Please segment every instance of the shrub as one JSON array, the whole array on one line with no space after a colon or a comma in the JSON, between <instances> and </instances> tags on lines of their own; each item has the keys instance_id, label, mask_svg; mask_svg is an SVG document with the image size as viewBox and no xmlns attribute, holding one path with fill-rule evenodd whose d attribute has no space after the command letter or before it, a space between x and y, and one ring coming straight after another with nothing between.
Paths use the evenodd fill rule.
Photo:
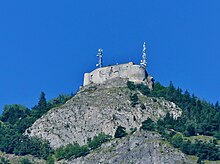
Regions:
<instances>
[{"instance_id":1,"label":"shrub","mask_svg":"<svg viewBox=\"0 0 220 164\"><path fill-rule=\"evenodd\" d=\"M50 155L46 161L46 164L54 164L55 163L55 159L51 156Z\"/></svg>"},{"instance_id":2,"label":"shrub","mask_svg":"<svg viewBox=\"0 0 220 164\"><path fill-rule=\"evenodd\" d=\"M136 126L135 128L131 128L130 130L130 134L132 134L137 131L137 130Z\"/></svg>"},{"instance_id":3,"label":"shrub","mask_svg":"<svg viewBox=\"0 0 220 164\"><path fill-rule=\"evenodd\" d=\"M136 107L134 106L138 104L138 99L139 101L137 94L135 93L136 94L131 94L130 96L131 106L134 107Z\"/></svg>"},{"instance_id":4,"label":"shrub","mask_svg":"<svg viewBox=\"0 0 220 164\"><path fill-rule=\"evenodd\" d=\"M58 148L55 152L55 156L58 160L65 159L69 159L71 157L78 158L76 157L85 156L87 153L88 155L89 149L87 145L81 146L77 143L73 143L75 144L68 144L67 146Z\"/></svg>"},{"instance_id":5,"label":"shrub","mask_svg":"<svg viewBox=\"0 0 220 164\"><path fill-rule=\"evenodd\" d=\"M135 82L128 81L127 83L127 87L131 90L135 90L136 88L136 87L134 83Z\"/></svg>"},{"instance_id":6,"label":"shrub","mask_svg":"<svg viewBox=\"0 0 220 164\"><path fill-rule=\"evenodd\" d=\"M22 158L20 161L21 164L31 164L31 161L27 158Z\"/></svg>"},{"instance_id":7,"label":"shrub","mask_svg":"<svg viewBox=\"0 0 220 164\"><path fill-rule=\"evenodd\" d=\"M13 153L16 155L25 155L30 154L34 156L35 157L44 158L42 159L47 159L48 157L51 153L52 149L47 141L43 141L37 138L29 138L26 136L22 136L15 142L18 142L16 146L16 148L14 148Z\"/></svg>"},{"instance_id":8,"label":"shrub","mask_svg":"<svg viewBox=\"0 0 220 164\"><path fill-rule=\"evenodd\" d=\"M127 135L126 130L126 128L121 126L118 126L115 133L115 138L121 138L126 136Z\"/></svg>"},{"instance_id":9,"label":"shrub","mask_svg":"<svg viewBox=\"0 0 220 164\"><path fill-rule=\"evenodd\" d=\"M91 139L88 139L88 144L86 145L81 146L77 143L69 144L67 146L63 146L55 150L55 156L57 160L66 159L66 160L72 157L75 158L82 156L84 156L88 154L90 150L91 149L95 149L101 146L101 144L111 139L111 136L109 135L103 134L105 133L100 133L99 135L94 137L91 141Z\"/></svg>"},{"instance_id":10,"label":"shrub","mask_svg":"<svg viewBox=\"0 0 220 164\"><path fill-rule=\"evenodd\" d=\"M102 144L103 143L108 141L112 138L111 137L110 135L103 134L105 133L100 133L99 135L94 137L91 141L91 139L88 139L88 147L92 149L95 149L101 146Z\"/></svg>"},{"instance_id":11,"label":"shrub","mask_svg":"<svg viewBox=\"0 0 220 164\"><path fill-rule=\"evenodd\" d=\"M146 95L146 96L150 94L150 89L148 88L149 87L143 84L137 84L136 86L139 91L144 95Z\"/></svg>"},{"instance_id":12,"label":"shrub","mask_svg":"<svg viewBox=\"0 0 220 164\"><path fill-rule=\"evenodd\" d=\"M213 136L217 139L220 140L220 132L215 132Z\"/></svg>"},{"instance_id":13,"label":"shrub","mask_svg":"<svg viewBox=\"0 0 220 164\"><path fill-rule=\"evenodd\" d=\"M178 133L176 134L172 137L171 142L175 148L178 148L182 145L183 139L181 134Z\"/></svg>"},{"instance_id":14,"label":"shrub","mask_svg":"<svg viewBox=\"0 0 220 164\"><path fill-rule=\"evenodd\" d=\"M3 157L0 157L0 164L10 164L10 161L7 159Z\"/></svg>"},{"instance_id":15,"label":"shrub","mask_svg":"<svg viewBox=\"0 0 220 164\"><path fill-rule=\"evenodd\" d=\"M146 130L155 130L156 126L154 122L149 118L148 119L142 122L142 124L141 129Z\"/></svg>"}]
</instances>

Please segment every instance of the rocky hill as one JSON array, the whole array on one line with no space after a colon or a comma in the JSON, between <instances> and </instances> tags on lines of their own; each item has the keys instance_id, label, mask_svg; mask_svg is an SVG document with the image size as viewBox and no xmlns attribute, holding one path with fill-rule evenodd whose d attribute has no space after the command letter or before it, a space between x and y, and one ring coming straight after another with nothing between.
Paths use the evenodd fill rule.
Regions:
<instances>
[{"instance_id":1,"label":"rocky hill","mask_svg":"<svg viewBox=\"0 0 220 164\"><path fill-rule=\"evenodd\" d=\"M163 141L159 134L155 132L150 132L140 131L142 132L137 132L124 138L120 139L116 139L108 143L104 144L99 148L88 155L84 157L76 158L78 159L71 159L65 162L70 164L74 163L79 164L103 163L108 164L114 163L125 164L165 164L165 163L169 164L184 163L191 164L196 162L178 150L173 148Z\"/></svg>"},{"instance_id":2,"label":"rocky hill","mask_svg":"<svg viewBox=\"0 0 220 164\"><path fill-rule=\"evenodd\" d=\"M32 127L26 130L25 134L29 136L35 136L39 138L48 140L53 148L57 148L70 143L76 142L83 146L86 143L88 138L92 138L96 135L102 132L114 136L117 126L124 126L129 133L131 128L139 128L142 122L148 118L148 117L155 121L164 116L168 112L175 117L181 116L181 109L173 103L161 98L153 98L147 97L139 93L132 91L127 88L127 80L117 78L100 85L91 85L84 87L70 100L60 107L52 109L35 122ZM136 103L132 105L131 96L137 94L138 98Z\"/></svg>"}]
</instances>

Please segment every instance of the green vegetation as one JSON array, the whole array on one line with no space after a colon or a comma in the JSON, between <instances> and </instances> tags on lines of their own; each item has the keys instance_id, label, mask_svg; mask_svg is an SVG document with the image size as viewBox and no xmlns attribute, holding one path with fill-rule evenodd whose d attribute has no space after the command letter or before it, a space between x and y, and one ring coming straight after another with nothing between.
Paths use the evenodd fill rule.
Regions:
<instances>
[{"instance_id":1,"label":"green vegetation","mask_svg":"<svg viewBox=\"0 0 220 164\"><path fill-rule=\"evenodd\" d=\"M45 159L50 153L51 149L48 143L35 138L28 138L27 136L23 136L21 131L18 129L16 129L16 126L11 125L8 123L1 123L0 128L0 150L6 153L19 155L23 155L30 154L36 157L44 158Z\"/></svg>"},{"instance_id":2,"label":"green vegetation","mask_svg":"<svg viewBox=\"0 0 220 164\"><path fill-rule=\"evenodd\" d=\"M100 133L99 135L94 137L91 141L90 137L88 140L88 147L91 149L95 149L101 146L102 144L103 143L104 143L110 140L112 137L109 135L103 134L105 133Z\"/></svg>"},{"instance_id":3,"label":"green vegetation","mask_svg":"<svg viewBox=\"0 0 220 164\"><path fill-rule=\"evenodd\" d=\"M93 93L97 88L96 86L89 86L85 91L89 93Z\"/></svg>"},{"instance_id":4,"label":"green vegetation","mask_svg":"<svg viewBox=\"0 0 220 164\"><path fill-rule=\"evenodd\" d=\"M31 161L30 160L26 158L22 158L20 161L21 164L31 164Z\"/></svg>"},{"instance_id":5,"label":"green vegetation","mask_svg":"<svg viewBox=\"0 0 220 164\"><path fill-rule=\"evenodd\" d=\"M126 128L121 126L118 126L115 133L114 137L117 138L121 138L126 136L127 135Z\"/></svg>"},{"instance_id":6,"label":"green vegetation","mask_svg":"<svg viewBox=\"0 0 220 164\"><path fill-rule=\"evenodd\" d=\"M141 84L134 84L134 82L128 81L127 83L127 87L132 91L134 91L139 90L142 94L147 95L151 94L150 93L150 89L145 85Z\"/></svg>"},{"instance_id":7,"label":"green vegetation","mask_svg":"<svg viewBox=\"0 0 220 164\"><path fill-rule=\"evenodd\" d=\"M52 150L48 143L48 142L35 138L29 138L23 135L26 129L30 127L35 121L52 108L63 104L73 96L67 95L61 95L54 99L48 102L47 103L44 92L41 92L39 100L38 105L34 106L31 110L24 106L15 104L13 105L7 105L4 107L2 115L0 117L0 151L10 154L21 155L25 155L30 154L36 157L47 159L52 152Z\"/></svg>"},{"instance_id":8,"label":"green vegetation","mask_svg":"<svg viewBox=\"0 0 220 164\"><path fill-rule=\"evenodd\" d=\"M135 93L136 94L131 94L130 96L131 106L134 107L137 105L139 100L137 94Z\"/></svg>"},{"instance_id":9,"label":"green vegetation","mask_svg":"<svg viewBox=\"0 0 220 164\"><path fill-rule=\"evenodd\" d=\"M77 158L78 157L87 155L91 149L92 150L95 149L99 147L105 142L109 141L111 138L112 137L103 133L98 134L100 135L94 137L91 141L91 139L88 139L88 144L81 146L77 143L71 144L69 144L66 146L61 147L55 150L55 156L57 160L73 158Z\"/></svg>"},{"instance_id":10,"label":"green vegetation","mask_svg":"<svg viewBox=\"0 0 220 164\"><path fill-rule=\"evenodd\" d=\"M146 130L154 131L156 127L156 125L149 117L148 119L142 122L142 124L141 129Z\"/></svg>"},{"instance_id":11,"label":"green vegetation","mask_svg":"<svg viewBox=\"0 0 220 164\"><path fill-rule=\"evenodd\" d=\"M190 140L189 137L184 137L184 135L171 129L172 130L169 130L163 127L161 124L164 123L163 120L160 120L156 123L155 123L150 119L148 118L146 121L142 122L142 124L141 129L146 130L155 130L159 132L162 136L165 139L174 146L174 147L179 149L186 154L190 155L194 155L198 157L199 160L197 160L201 162L204 160L219 160L220 158L220 150L218 145L217 140L207 140L205 141L196 139L193 141Z\"/></svg>"},{"instance_id":12,"label":"green vegetation","mask_svg":"<svg viewBox=\"0 0 220 164\"><path fill-rule=\"evenodd\" d=\"M142 84L135 85L134 83L128 81L128 88L132 90L138 90L143 94L150 97L164 97L166 100L171 101L178 105L183 111L183 115L176 120L170 119L173 116L167 116L165 121L166 123L166 128L171 128L177 131L184 133L184 135L189 136L198 135L196 134L203 135L213 136L220 140L220 107L218 102L214 105L207 102L198 98L194 95L191 96L188 91L183 92L182 90L178 88L176 89L172 83L167 87L162 86L159 82L155 83L153 90L149 91L148 87Z\"/></svg>"},{"instance_id":13,"label":"green vegetation","mask_svg":"<svg viewBox=\"0 0 220 164\"><path fill-rule=\"evenodd\" d=\"M132 134L136 132L137 130L136 126L135 128L130 128L130 134Z\"/></svg>"},{"instance_id":14,"label":"green vegetation","mask_svg":"<svg viewBox=\"0 0 220 164\"><path fill-rule=\"evenodd\" d=\"M0 164L10 164L10 161L7 159L3 157L0 157Z\"/></svg>"},{"instance_id":15,"label":"green vegetation","mask_svg":"<svg viewBox=\"0 0 220 164\"><path fill-rule=\"evenodd\" d=\"M77 157L86 155L90 150L95 149L101 146L105 142L110 140L111 136L101 133L97 136L92 139L88 139L88 145L81 146L77 143L71 144L53 151L48 142L35 138L29 138L23 135L26 129L30 127L35 121L52 108L59 106L63 104L73 96L71 95L61 95L47 102L45 97L45 93L41 92L39 99L38 105L34 106L31 110L26 107L17 104L11 105L7 105L4 107L2 115L0 117L0 151L10 154L13 154L21 156L25 155L30 154L36 157L45 159L47 164L53 164L55 160L54 157L58 160L63 159L68 159L71 157ZM24 158L19 162L26 164L30 163L29 159ZM7 160L1 156L0 162L7 163Z\"/></svg>"},{"instance_id":16,"label":"green vegetation","mask_svg":"<svg viewBox=\"0 0 220 164\"><path fill-rule=\"evenodd\" d=\"M55 160L53 156L52 155L48 157L46 161L46 164L54 164L55 162Z\"/></svg>"},{"instance_id":17,"label":"green vegetation","mask_svg":"<svg viewBox=\"0 0 220 164\"><path fill-rule=\"evenodd\" d=\"M174 146L174 147L179 149L186 154L190 155L194 155L198 157L198 163L200 163L204 161L205 160L210 160L214 161L220 159L220 150L216 139L212 140L211 141L210 137L205 136L205 140L204 141L204 137L198 137L197 139L195 135L193 139L190 137L184 137L184 135L171 129L171 131L165 128L160 124L163 124L162 120L160 120L156 123L154 123L149 117L146 121L142 122L142 124L141 129L146 130L155 130L159 132L162 136L165 139Z\"/></svg>"},{"instance_id":18,"label":"green vegetation","mask_svg":"<svg viewBox=\"0 0 220 164\"><path fill-rule=\"evenodd\" d=\"M182 90L178 88L176 89L172 83L167 87L162 86L159 82L155 83L154 89L150 91L145 85L141 84L136 85L132 82L128 82L127 85L130 90L135 91L140 91L144 95L150 97L164 97L166 100L171 101L178 105L183 111L182 117L175 119L168 112L164 119L159 120L156 124L149 119L143 122L141 129L146 130L156 130L161 133L164 138L171 143L174 147L178 148L188 155L196 155L199 159L198 163L206 159L211 160L220 160L220 150L218 144L217 139L220 139L220 107L218 102L214 105L207 102L198 98L194 95L190 95L188 91L183 92ZM192 141L186 137L201 135L211 136L215 138L213 141L208 141L206 142L199 140ZM140 85L144 85L141 88Z\"/></svg>"},{"instance_id":19,"label":"green vegetation","mask_svg":"<svg viewBox=\"0 0 220 164\"><path fill-rule=\"evenodd\" d=\"M81 146L77 143L73 143L75 144L69 144L66 146L61 147L56 150L55 152L55 156L57 160L65 159L69 159L71 157L76 158L81 156L85 156L87 153L88 155L89 149L87 145Z\"/></svg>"}]
</instances>

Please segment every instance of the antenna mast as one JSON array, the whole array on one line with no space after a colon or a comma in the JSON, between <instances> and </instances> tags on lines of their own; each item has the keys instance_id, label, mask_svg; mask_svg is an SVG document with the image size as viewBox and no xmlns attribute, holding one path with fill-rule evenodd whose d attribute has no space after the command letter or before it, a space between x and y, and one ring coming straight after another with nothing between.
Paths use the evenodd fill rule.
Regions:
<instances>
[{"instance_id":1,"label":"antenna mast","mask_svg":"<svg viewBox=\"0 0 220 164\"><path fill-rule=\"evenodd\" d=\"M99 59L98 64L95 65L100 68L102 67L102 59L103 53L103 49L99 48L101 49L98 49L98 53L97 56Z\"/></svg>"},{"instance_id":2,"label":"antenna mast","mask_svg":"<svg viewBox=\"0 0 220 164\"><path fill-rule=\"evenodd\" d=\"M147 47L145 41L143 45L142 59L140 64L142 68L143 67L145 70L147 66L147 60L146 51Z\"/></svg>"}]
</instances>

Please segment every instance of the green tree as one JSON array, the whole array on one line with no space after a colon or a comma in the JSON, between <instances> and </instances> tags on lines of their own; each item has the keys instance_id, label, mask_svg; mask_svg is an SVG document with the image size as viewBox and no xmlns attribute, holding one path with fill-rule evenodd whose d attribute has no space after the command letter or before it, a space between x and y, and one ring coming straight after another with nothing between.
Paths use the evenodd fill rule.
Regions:
<instances>
[{"instance_id":1,"label":"green tree","mask_svg":"<svg viewBox=\"0 0 220 164\"><path fill-rule=\"evenodd\" d=\"M40 96L38 104L38 107L43 110L46 109L47 105L47 102L45 97L45 93L43 91L42 93L41 91Z\"/></svg>"},{"instance_id":2,"label":"green tree","mask_svg":"<svg viewBox=\"0 0 220 164\"><path fill-rule=\"evenodd\" d=\"M217 110L220 109L219 102L217 101L215 105L215 109Z\"/></svg>"},{"instance_id":3,"label":"green tree","mask_svg":"<svg viewBox=\"0 0 220 164\"><path fill-rule=\"evenodd\" d=\"M54 164L55 163L55 159L51 156L50 155L46 161L46 164Z\"/></svg>"},{"instance_id":4,"label":"green tree","mask_svg":"<svg viewBox=\"0 0 220 164\"><path fill-rule=\"evenodd\" d=\"M147 118L147 120L143 121L142 124L141 129L146 130L151 130L151 131L155 130L156 126L156 124L151 120L153 119Z\"/></svg>"},{"instance_id":5,"label":"green tree","mask_svg":"<svg viewBox=\"0 0 220 164\"><path fill-rule=\"evenodd\" d=\"M57 97L52 99L53 100L48 101L47 106L49 108L53 108L63 104L74 96L70 95L62 94Z\"/></svg>"},{"instance_id":6,"label":"green tree","mask_svg":"<svg viewBox=\"0 0 220 164\"><path fill-rule=\"evenodd\" d=\"M10 161L7 159L3 157L0 157L0 164L10 164Z\"/></svg>"},{"instance_id":7,"label":"green tree","mask_svg":"<svg viewBox=\"0 0 220 164\"><path fill-rule=\"evenodd\" d=\"M23 158L20 160L21 164L31 164L31 161L27 158Z\"/></svg>"},{"instance_id":8,"label":"green tree","mask_svg":"<svg viewBox=\"0 0 220 164\"><path fill-rule=\"evenodd\" d=\"M174 99L175 91L176 91L174 86L171 80L169 86L167 89L167 93L166 97L171 101L175 100Z\"/></svg>"},{"instance_id":9,"label":"green tree","mask_svg":"<svg viewBox=\"0 0 220 164\"><path fill-rule=\"evenodd\" d=\"M195 124L192 122L190 122L186 124L186 131L185 135L188 136L195 136L196 135L196 131Z\"/></svg>"},{"instance_id":10,"label":"green tree","mask_svg":"<svg viewBox=\"0 0 220 164\"><path fill-rule=\"evenodd\" d=\"M0 120L4 122L8 122L13 125L20 121L21 120L25 118L29 115L30 115L30 110L24 106L16 104L12 104L14 105L5 105L4 110L3 108L3 112L0 118Z\"/></svg>"},{"instance_id":11,"label":"green tree","mask_svg":"<svg viewBox=\"0 0 220 164\"><path fill-rule=\"evenodd\" d=\"M117 138L121 138L126 136L127 135L126 128L121 126L118 126L115 133L114 137Z\"/></svg>"},{"instance_id":12,"label":"green tree","mask_svg":"<svg viewBox=\"0 0 220 164\"><path fill-rule=\"evenodd\" d=\"M192 144L191 145L191 141L187 140L188 141L183 140L183 141L180 148L185 154L194 155L195 154L195 150Z\"/></svg>"},{"instance_id":13,"label":"green tree","mask_svg":"<svg viewBox=\"0 0 220 164\"><path fill-rule=\"evenodd\" d=\"M16 155L25 155L30 154L36 157L43 158L43 159L47 159L50 155L52 151L52 150L48 142L47 141L43 141L37 138L28 138L27 136L23 136L23 135L15 139L15 142L16 140L13 152Z\"/></svg>"},{"instance_id":14,"label":"green tree","mask_svg":"<svg viewBox=\"0 0 220 164\"><path fill-rule=\"evenodd\" d=\"M171 138L171 143L172 143L174 147L179 148L181 146L182 146L183 139L181 134L177 133Z\"/></svg>"},{"instance_id":15,"label":"green tree","mask_svg":"<svg viewBox=\"0 0 220 164\"><path fill-rule=\"evenodd\" d=\"M136 86L137 88L142 94L147 96L150 95L150 90L147 85L141 84L137 84Z\"/></svg>"},{"instance_id":16,"label":"green tree","mask_svg":"<svg viewBox=\"0 0 220 164\"><path fill-rule=\"evenodd\" d=\"M127 81L127 87L131 90L135 90L136 88L135 84L133 83L135 82Z\"/></svg>"}]
</instances>

